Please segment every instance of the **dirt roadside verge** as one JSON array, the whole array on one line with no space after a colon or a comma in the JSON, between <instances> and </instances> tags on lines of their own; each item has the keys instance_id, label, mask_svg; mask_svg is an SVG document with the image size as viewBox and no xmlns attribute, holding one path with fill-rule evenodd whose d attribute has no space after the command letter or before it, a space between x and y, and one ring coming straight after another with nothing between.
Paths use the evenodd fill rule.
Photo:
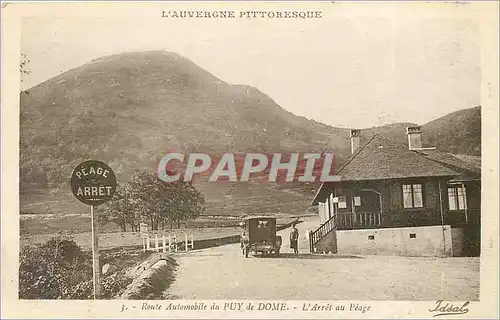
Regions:
<instances>
[{"instance_id":1,"label":"dirt roadside verge","mask_svg":"<svg viewBox=\"0 0 500 320\"><path fill-rule=\"evenodd\" d=\"M175 278L175 273L177 266L176 260L167 254L153 253L148 258L137 265L129 269L126 274L126 275L134 280L125 288L124 292L115 298L118 299L132 300L151 299L162 299L162 292L169 287Z\"/></svg>"}]
</instances>

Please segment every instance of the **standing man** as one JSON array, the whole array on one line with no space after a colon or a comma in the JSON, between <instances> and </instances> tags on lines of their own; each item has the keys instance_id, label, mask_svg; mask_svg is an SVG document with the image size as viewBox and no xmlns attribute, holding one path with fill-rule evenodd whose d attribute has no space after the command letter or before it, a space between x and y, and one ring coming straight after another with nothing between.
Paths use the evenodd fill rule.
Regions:
<instances>
[{"instance_id":1,"label":"standing man","mask_svg":"<svg viewBox=\"0 0 500 320\"><path fill-rule=\"evenodd\" d=\"M244 230L240 238L240 242L243 255L246 257L248 257L248 247L249 241L248 236L247 236L245 231Z\"/></svg>"},{"instance_id":2,"label":"standing man","mask_svg":"<svg viewBox=\"0 0 500 320\"><path fill-rule=\"evenodd\" d=\"M296 229L296 224L294 223L290 233L290 246L294 251L295 254L298 255L298 244L299 232L297 228Z\"/></svg>"}]
</instances>

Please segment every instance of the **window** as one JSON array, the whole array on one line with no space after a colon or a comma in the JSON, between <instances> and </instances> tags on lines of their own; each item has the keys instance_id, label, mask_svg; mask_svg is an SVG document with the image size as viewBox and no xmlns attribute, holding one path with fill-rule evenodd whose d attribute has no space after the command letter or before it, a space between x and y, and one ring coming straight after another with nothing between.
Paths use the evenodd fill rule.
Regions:
<instances>
[{"instance_id":1,"label":"window","mask_svg":"<svg viewBox=\"0 0 500 320\"><path fill-rule=\"evenodd\" d=\"M464 186L461 184L452 184L448 186L448 196L449 210L453 211L454 210L464 210L466 207L466 192Z\"/></svg>"},{"instance_id":2,"label":"window","mask_svg":"<svg viewBox=\"0 0 500 320\"><path fill-rule=\"evenodd\" d=\"M259 220L258 223L258 228L260 228L267 227L269 221L265 220Z\"/></svg>"},{"instance_id":3,"label":"window","mask_svg":"<svg viewBox=\"0 0 500 320\"><path fill-rule=\"evenodd\" d=\"M345 196L339 196L338 199L338 208L347 208L347 201Z\"/></svg>"},{"instance_id":4,"label":"window","mask_svg":"<svg viewBox=\"0 0 500 320\"><path fill-rule=\"evenodd\" d=\"M404 208L418 208L423 207L423 202L422 185L420 184L405 184L401 187L403 187L403 202Z\"/></svg>"},{"instance_id":5,"label":"window","mask_svg":"<svg viewBox=\"0 0 500 320\"><path fill-rule=\"evenodd\" d=\"M354 205L357 206L361 206L361 197L359 196L355 196L354 199Z\"/></svg>"}]
</instances>

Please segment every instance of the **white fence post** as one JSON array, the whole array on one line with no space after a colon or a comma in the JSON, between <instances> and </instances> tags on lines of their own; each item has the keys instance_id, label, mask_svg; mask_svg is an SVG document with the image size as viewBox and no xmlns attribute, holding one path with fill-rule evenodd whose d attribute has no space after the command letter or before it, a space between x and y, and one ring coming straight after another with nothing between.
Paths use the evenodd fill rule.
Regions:
<instances>
[{"instance_id":1,"label":"white fence post","mask_svg":"<svg viewBox=\"0 0 500 320\"><path fill-rule=\"evenodd\" d=\"M187 253L188 249L188 237L187 233L183 234L185 235L185 250Z\"/></svg>"},{"instance_id":2,"label":"white fence post","mask_svg":"<svg viewBox=\"0 0 500 320\"><path fill-rule=\"evenodd\" d=\"M190 233L189 238L189 240L187 234L186 235L186 252L188 247L189 248L192 250L194 249L194 238L193 233Z\"/></svg>"},{"instance_id":3,"label":"white fence post","mask_svg":"<svg viewBox=\"0 0 500 320\"><path fill-rule=\"evenodd\" d=\"M177 242L177 236L175 233L172 238L173 246L174 248L174 252L177 252L178 251Z\"/></svg>"},{"instance_id":4,"label":"white fence post","mask_svg":"<svg viewBox=\"0 0 500 320\"><path fill-rule=\"evenodd\" d=\"M176 253L177 250L176 236L165 236L165 234L161 235L161 239L158 234L155 234L154 241L154 247L151 246L151 239L148 233L142 236L142 242L143 252L149 251L153 251L166 253L168 251L172 251L172 247ZM168 246L166 245L168 240ZM160 239L161 241L161 247L160 244Z\"/></svg>"}]
</instances>

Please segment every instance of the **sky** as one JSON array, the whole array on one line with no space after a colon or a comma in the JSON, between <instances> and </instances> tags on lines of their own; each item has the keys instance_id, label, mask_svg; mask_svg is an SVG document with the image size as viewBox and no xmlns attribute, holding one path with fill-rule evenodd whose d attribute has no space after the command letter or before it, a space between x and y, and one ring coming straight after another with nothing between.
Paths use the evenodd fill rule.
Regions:
<instances>
[{"instance_id":1,"label":"sky","mask_svg":"<svg viewBox=\"0 0 500 320\"><path fill-rule=\"evenodd\" d=\"M422 124L454 111L480 105L480 86L481 82L479 30L476 21L457 16L436 17L422 14L417 10L406 10L405 16L394 13L353 15L339 14L337 7L323 11L323 18L311 20L246 20L242 19L202 20L161 18L158 9L146 14L138 13L131 18L130 13L109 15L80 13L72 15L50 14L32 15L23 19L21 49L31 61L28 67L32 73L23 77L22 88L29 88L68 70L82 65L98 57L122 52L156 50L175 52L188 58L225 82L255 86L288 111L332 126L354 128L364 128L397 122L411 122ZM282 5L279 9L288 9Z\"/></svg>"}]
</instances>

